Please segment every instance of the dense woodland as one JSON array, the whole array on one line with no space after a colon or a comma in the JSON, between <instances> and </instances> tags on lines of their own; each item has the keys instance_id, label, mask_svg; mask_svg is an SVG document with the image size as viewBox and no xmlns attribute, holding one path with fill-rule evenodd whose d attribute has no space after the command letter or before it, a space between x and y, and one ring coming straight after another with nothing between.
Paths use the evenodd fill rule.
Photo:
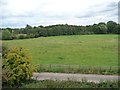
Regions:
<instances>
[{"instance_id":1,"label":"dense woodland","mask_svg":"<svg viewBox=\"0 0 120 90\"><path fill-rule=\"evenodd\" d=\"M94 34L120 34L120 24L117 23L113 21L108 21L107 23L101 22L97 24L82 26L73 25L63 24L53 25L47 26L43 26L41 25L37 27L35 26L33 27L27 24L25 28L1 28L0 30L1 30L0 32L2 32L2 36L1 39L6 40L20 39L33 38L43 37L52 36L68 35L79 35Z\"/></svg>"}]
</instances>

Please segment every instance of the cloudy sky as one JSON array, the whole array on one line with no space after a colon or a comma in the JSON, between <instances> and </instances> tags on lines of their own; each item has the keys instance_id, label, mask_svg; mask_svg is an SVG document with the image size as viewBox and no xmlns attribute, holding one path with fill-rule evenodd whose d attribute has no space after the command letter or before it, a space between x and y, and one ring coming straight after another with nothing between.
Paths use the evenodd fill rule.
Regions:
<instances>
[{"instance_id":1,"label":"cloudy sky","mask_svg":"<svg viewBox=\"0 0 120 90\"><path fill-rule=\"evenodd\" d=\"M27 23L28 24L32 26L36 26L43 25L43 26L57 24L62 24L81 25L87 25L102 22L106 22L111 20L114 21L118 22L118 1L120 0L0 0L0 27L11 27L15 28L16 27L25 27Z\"/></svg>"}]
</instances>

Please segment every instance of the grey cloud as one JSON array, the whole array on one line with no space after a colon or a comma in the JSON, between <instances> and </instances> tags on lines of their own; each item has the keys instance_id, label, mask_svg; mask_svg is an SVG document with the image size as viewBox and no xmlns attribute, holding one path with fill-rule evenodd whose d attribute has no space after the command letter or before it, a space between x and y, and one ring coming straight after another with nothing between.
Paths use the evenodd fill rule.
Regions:
<instances>
[{"instance_id":1,"label":"grey cloud","mask_svg":"<svg viewBox=\"0 0 120 90\"><path fill-rule=\"evenodd\" d=\"M116 2L113 2L109 3L107 6L106 4L106 8L103 8L105 9L100 11L102 12L106 12L113 11L113 12L117 10L118 8L118 4Z\"/></svg>"},{"instance_id":2,"label":"grey cloud","mask_svg":"<svg viewBox=\"0 0 120 90\"><path fill-rule=\"evenodd\" d=\"M92 10L92 9L87 12L86 13L85 15L77 17L80 18L87 18L99 15L108 15L106 14L111 15L116 15L114 16L118 15L118 10L117 12L118 6L116 5L119 5L115 2L110 2L110 3L105 5L104 8L102 8L98 9L97 8L98 7L103 7L101 5L97 6L93 7L94 9L95 7L96 9Z\"/></svg>"},{"instance_id":3,"label":"grey cloud","mask_svg":"<svg viewBox=\"0 0 120 90\"><path fill-rule=\"evenodd\" d=\"M89 18L94 16L90 13L89 13L84 15L80 15L74 16L77 18Z\"/></svg>"},{"instance_id":4,"label":"grey cloud","mask_svg":"<svg viewBox=\"0 0 120 90\"><path fill-rule=\"evenodd\" d=\"M13 28L16 27L14 28L19 27L24 27L25 24L23 23L15 23L11 22L13 23L5 23L1 25L3 28L6 27L11 27Z\"/></svg>"},{"instance_id":5,"label":"grey cloud","mask_svg":"<svg viewBox=\"0 0 120 90\"><path fill-rule=\"evenodd\" d=\"M87 22L94 22L94 20L88 21L83 20L86 19L90 20L88 19L90 18L94 19L94 17L99 16L105 15L109 17L105 19L107 20L106 21L110 19L112 17L116 17L118 13L117 9L118 7L117 8L117 4L116 2L102 3L104 4L94 6L89 8L82 12L82 13L78 11L74 12L70 11L70 12L66 10L64 13L63 11L57 12L44 10L44 7L47 7L47 4L50 4L46 2L41 4L40 5L38 8L32 11L28 12L16 13L12 12L12 10L8 11L10 10L6 9L6 6L10 0L0 0L2 2L1 4L3 8L2 11L0 8L0 13L3 13L1 14L0 15L0 19L2 19L4 23L1 25L0 23L0 28L1 26L8 27L22 27L26 25L27 24L33 25L44 24L61 23L62 21L62 23L66 22L65 23L69 22L76 23L80 21L82 21L82 23ZM120 8L120 5L119 6ZM96 22L96 19L95 20ZM79 21L76 21L77 20Z\"/></svg>"},{"instance_id":6,"label":"grey cloud","mask_svg":"<svg viewBox=\"0 0 120 90\"><path fill-rule=\"evenodd\" d=\"M9 11L6 13L4 13L0 15L0 18L3 20L11 19L12 18L22 19L29 18L40 17L42 16L32 11L30 12L25 12L20 14L14 13L10 13Z\"/></svg>"},{"instance_id":7,"label":"grey cloud","mask_svg":"<svg viewBox=\"0 0 120 90\"><path fill-rule=\"evenodd\" d=\"M8 4L8 0L0 0L0 5L3 6Z\"/></svg>"},{"instance_id":8,"label":"grey cloud","mask_svg":"<svg viewBox=\"0 0 120 90\"><path fill-rule=\"evenodd\" d=\"M99 12L103 13L108 14L108 16L114 17L118 16L118 3L116 2L112 2L110 3L107 5L105 6L107 7Z\"/></svg>"},{"instance_id":9,"label":"grey cloud","mask_svg":"<svg viewBox=\"0 0 120 90\"><path fill-rule=\"evenodd\" d=\"M25 22L14 21L8 20L5 22L0 24L1 27L14 27L12 28L17 27L24 27L26 25Z\"/></svg>"},{"instance_id":10,"label":"grey cloud","mask_svg":"<svg viewBox=\"0 0 120 90\"><path fill-rule=\"evenodd\" d=\"M111 7L119 7L117 5L119 4L116 2L112 2L106 6Z\"/></svg>"},{"instance_id":11,"label":"grey cloud","mask_svg":"<svg viewBox=\"0 0 120 90\"><path fill-rule=\"evenodd\" d=\"M107 12L112 11L116 11L117 7L112 7L114 8L107 8L103 10L99 11L102 12Z\"/></svg>"}]
</instances>

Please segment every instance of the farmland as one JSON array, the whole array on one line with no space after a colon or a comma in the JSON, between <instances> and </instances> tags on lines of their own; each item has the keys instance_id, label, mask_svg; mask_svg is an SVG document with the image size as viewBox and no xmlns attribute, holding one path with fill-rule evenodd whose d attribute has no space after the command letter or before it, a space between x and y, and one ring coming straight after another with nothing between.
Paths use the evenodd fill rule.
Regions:
<instances>
[{"instance_id":1,"label":"farmland","mask_svg":"<svg viewBox=\"0 0 120 90\"><path fill-rule=\"evenodd\" d=\"M30 55L32 58L32 62L34 65L41 64L66 64L75 65L94 66L117 66L118 64L118 36L116 35L110 34L104 35L81 35L63 36L59 36L43 37L30 39L26 39L22 40L23 39L17 40L10 40L2 41L12 47L14 46L18 47L18 46L27 48L28 50L29 48Z\"/></svg>"}]
</instances>

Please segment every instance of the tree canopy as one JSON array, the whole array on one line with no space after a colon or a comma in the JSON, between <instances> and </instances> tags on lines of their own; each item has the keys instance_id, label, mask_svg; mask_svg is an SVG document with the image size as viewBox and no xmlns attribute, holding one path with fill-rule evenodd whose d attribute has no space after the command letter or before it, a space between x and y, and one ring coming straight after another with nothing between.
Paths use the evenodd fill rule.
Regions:
<instances>
[{"instance_id":1,"label":"tree canopy","mask_svg":"<svg viewBox=\"0 0 120 90\"><path fill-rule=\"evenodd\" d=\"M45 26L45 27L41 25L37 26L39 27L35 26L33 27L27 24L25 28L7 28L1 29L3 33L1 34L3 34L3 38L4 40L9 39L7 40L12 39L18 39L33 38L42 37L53 36L68 35L76 35L91 34L119 34L120 32L120 24L115 23L117 22L111 21L106 22L108 23L101 22L97 24L82 26L63 24L53 25Z\"/></svg>"}]
</instances>

